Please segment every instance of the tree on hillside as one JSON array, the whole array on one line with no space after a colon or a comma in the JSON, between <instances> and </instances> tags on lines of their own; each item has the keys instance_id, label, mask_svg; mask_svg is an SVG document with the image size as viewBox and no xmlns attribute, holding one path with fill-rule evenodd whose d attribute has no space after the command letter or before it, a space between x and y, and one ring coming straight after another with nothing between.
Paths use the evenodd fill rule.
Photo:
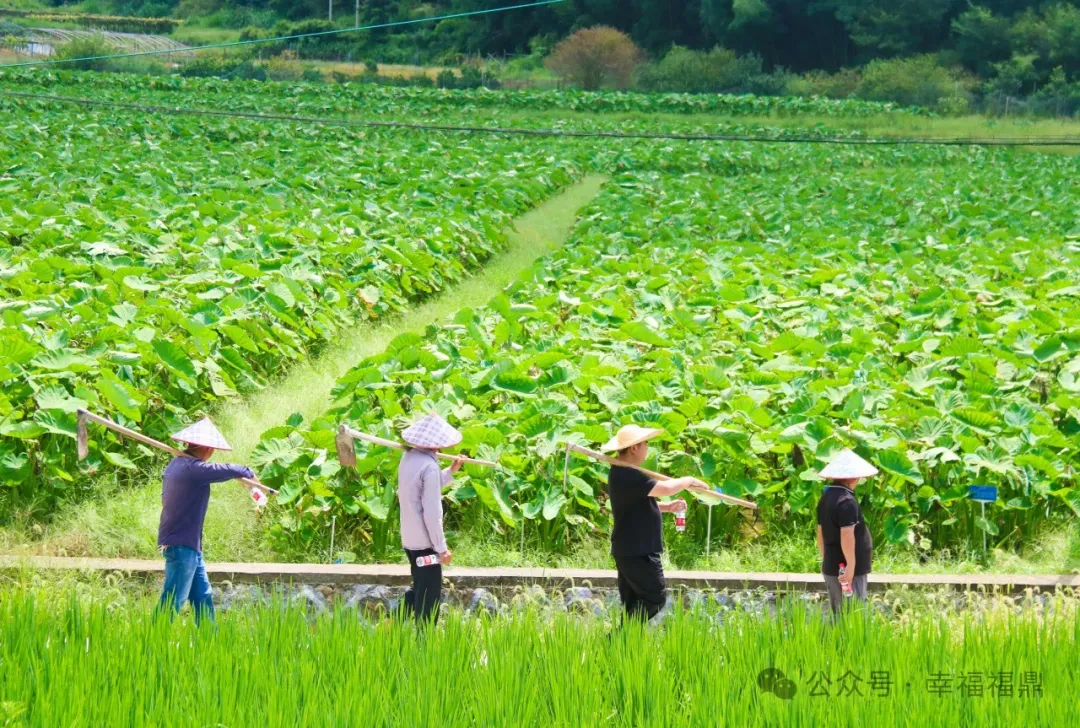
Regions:
<instances>
[{"instance_id":1,"label":"tree on hillside","mask_svg":"<svg viewBox=\"0 0 1080 728\"><path fill-rule=\"evenodd\" d=\"M1012 43L1010 36L1011 23L1009 19L995 14L988 8L978 5L974 5L952 21L952 32L955 39L956 56L960 62L984 76L989 75L994 63L1009 59Z\"/></svg>"},{"instance_id":2,"label":"tree on hillside","mask_svg":"<svg viewBox=\"0 0 1080 728\"><path fill-rule=\"evenodd\" d=\"M557 76L587 90L594 90L604 87L625 88L630 85L634 69L644 60L643 54L629 36L611 27L599 26L579 30L558 44L545 62L545 66Z\"/></svg>"}]
</instances>

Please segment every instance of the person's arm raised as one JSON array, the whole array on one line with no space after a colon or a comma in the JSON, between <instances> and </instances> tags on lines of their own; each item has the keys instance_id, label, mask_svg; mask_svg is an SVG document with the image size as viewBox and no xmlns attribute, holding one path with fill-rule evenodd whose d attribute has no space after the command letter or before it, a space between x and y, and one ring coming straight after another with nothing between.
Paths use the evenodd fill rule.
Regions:
<instances>
[{"instance_id":1,"label":"person's arm raised","mask_svg":"<svg viewBox=\"0 0 1080 728\"><path fill-rule=\"evenodd\" d=\"M246 478L257 481L256 475L249 467L237 464L204 462L199 460L193 460L190 466L196 469L201 477L210 484L224 482L229 480Z\"/></svg>"},{"instance_id":2,"label":"person's arm raised","mask_svg":"<svg viewBox=\"0 0 1080 728\"><path fill-rule=\"evenodd\" d=\"M695 486L701 488L708 489L708 485L696 478L688 476L655 483L648 496L656 498L673 496L689 488Z\"/></svg>"}]
</instances>

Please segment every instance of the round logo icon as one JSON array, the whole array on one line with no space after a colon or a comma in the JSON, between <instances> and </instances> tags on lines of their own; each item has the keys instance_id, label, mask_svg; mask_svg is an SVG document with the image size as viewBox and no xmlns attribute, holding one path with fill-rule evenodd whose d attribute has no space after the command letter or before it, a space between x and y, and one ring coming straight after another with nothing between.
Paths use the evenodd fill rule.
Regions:
<instances>
[{"instance_id":1,"label":"round logo icon","mask_svg":"<svg viewBox=\"0 0 1080 728\"><path fill-rule=\"evenodd\" d=\"M757 682L760 689L766 691L773 691L777 681L785 679L784 673L776 668L766 668L760 672L757 678Z\"/></svg>"},{"instance_id":2,"label":"round logo icon","mask_svg":"<svg viewBox=\"0 0 1080 728\"><path fill-rule=\"evenodd\" d=\"M781 670L774 668L767 668L759 672L757 679L758 686L762 691L771 692L781 699L788 700L792 699L797 692L796 684L785 675Z\"/></svg>"}]
</instances>

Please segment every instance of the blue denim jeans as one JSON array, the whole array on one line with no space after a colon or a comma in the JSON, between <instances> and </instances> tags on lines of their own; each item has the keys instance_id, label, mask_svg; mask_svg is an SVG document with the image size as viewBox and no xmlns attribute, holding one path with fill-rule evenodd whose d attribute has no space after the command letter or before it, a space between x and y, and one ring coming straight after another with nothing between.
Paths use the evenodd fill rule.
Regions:
<instances>
[{"instance_id":1,"label":"blue denim jeans","mask_svg":"<svg viewBox=\"0 0 1080 728\"><path fill-rule=\"evenodd\" d=\"M197 624L205 615L210 621L214 621L214 607L212 597L212 591L201 552L191 548L182 546L169 546L164 549L165 562L165 577L164 588L159 605L159 609L171 608L173 614L178 613L184 602L190 602Z\"/></svg>"}]
</instances>

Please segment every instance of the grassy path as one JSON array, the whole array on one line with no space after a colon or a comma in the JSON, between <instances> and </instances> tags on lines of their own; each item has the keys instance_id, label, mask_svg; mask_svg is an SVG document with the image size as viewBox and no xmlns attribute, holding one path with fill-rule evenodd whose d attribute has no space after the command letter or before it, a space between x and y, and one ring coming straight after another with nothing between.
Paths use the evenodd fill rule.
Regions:
<instances>
[{"instance_id":1,"label":"grassy path","mask_svg":"<svg viewBox=\"0 0 1080 728\"><path fill-rule=\"evenodd\" d=\"M381 352L394 337L406 331L420 332L431 323L441 321L462 307L483 305L537 259L562 244L576 221L578 211L598 193L606 178L593 175L517 219L508 249L491 260L478 274L403 314L380 323L362 325L342 335L341 341L317 359L296 366L282 380L253 395L225 406L215 416L215 420L235 449L226 459L244 463L266 429L283 423L288 416L298 411L308 421L322 414L330 405L330 391L339 377L364 358ZM159 473L154 473L146 487L127 490L69 508L48 529L31 534L17 528L0 532L0 550L9 553L115 557L154 557L160 502ZM262 544L261 531L245 489L227 483L214 489L207 517L204 542L208 558L218 561L273 561L275 556Z\"/></svg>"}]
</instances>

